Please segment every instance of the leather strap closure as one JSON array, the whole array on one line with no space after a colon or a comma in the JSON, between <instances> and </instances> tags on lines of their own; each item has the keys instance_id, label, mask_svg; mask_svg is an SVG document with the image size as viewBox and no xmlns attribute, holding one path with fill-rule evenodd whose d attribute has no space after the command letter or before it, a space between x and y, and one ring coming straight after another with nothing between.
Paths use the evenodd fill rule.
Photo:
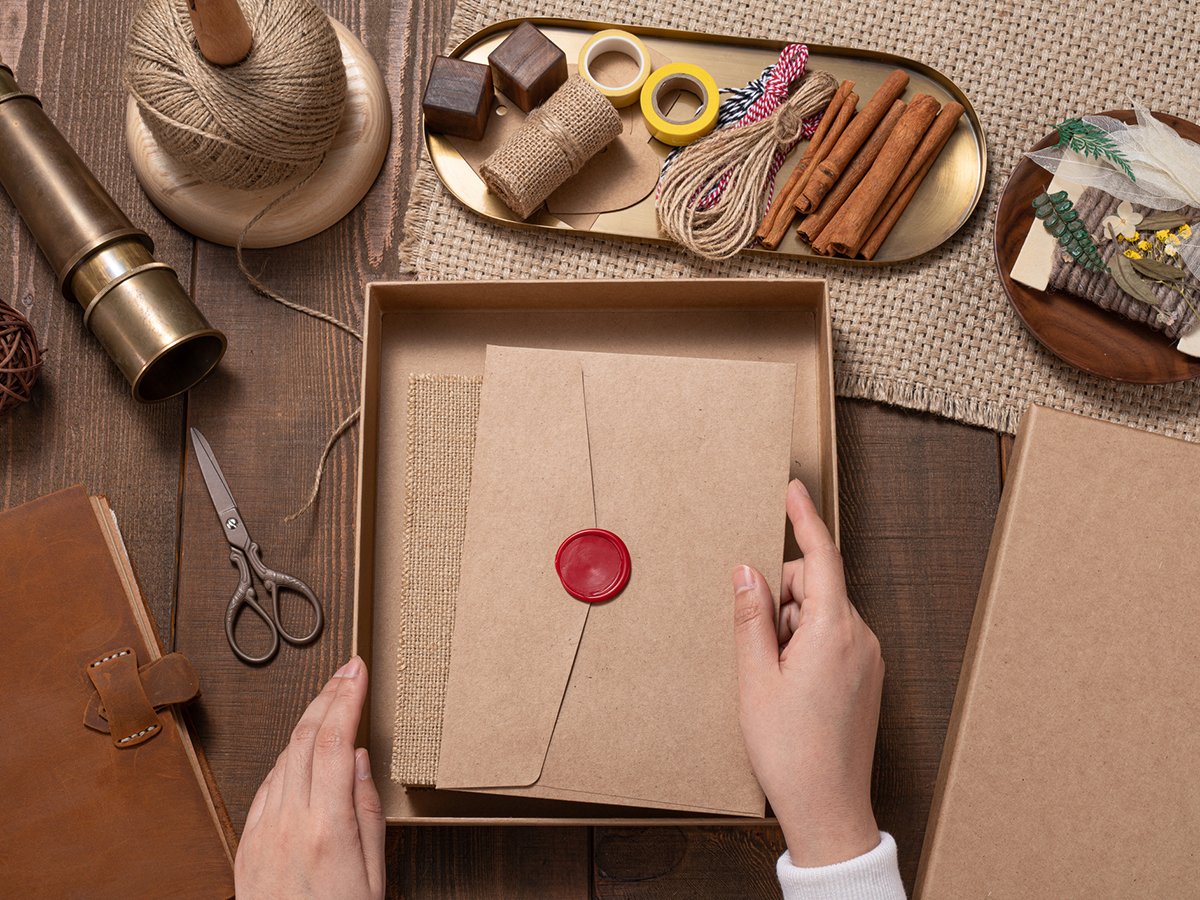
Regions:
<instances>
[{"instance_id":1,"label":"leather strap closure","mask_svg":"<svg viewBox=\"0 0 1200 900\"><path fill-rule=\"evenodd\" d=\"M187 658L175 652L138 668L135 650L125 647L113 650L90 662L85 669L96 690L89 700L84 723L88 727L103 733L110 733L114 746L123 749L134 747L155 737L163 729L162 721L155 711L173 703L185 702L199 694L198 677Z\"/></svg>"}]
</instances>

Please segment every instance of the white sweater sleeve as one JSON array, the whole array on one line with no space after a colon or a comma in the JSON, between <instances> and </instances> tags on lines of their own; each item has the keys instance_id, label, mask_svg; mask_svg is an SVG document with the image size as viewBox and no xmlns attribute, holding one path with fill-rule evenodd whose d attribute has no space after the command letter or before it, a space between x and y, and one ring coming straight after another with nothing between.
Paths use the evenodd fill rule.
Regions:
<instances>
[{"instance_id":1,"label":"white sweater sleeve","mask_svg":"<svg viewBox=\"0 0 1200 900\"><path fill-rule=\"evenodd\" d=\"M860 856L840 863L814 868L801 868L792 864L789 852L785 851L777 864L777 872L785 900L905 900L906 894L899 874L896 843L889 833L881 832L879 844L872 850Z\"/></svg>"}]
</instances>

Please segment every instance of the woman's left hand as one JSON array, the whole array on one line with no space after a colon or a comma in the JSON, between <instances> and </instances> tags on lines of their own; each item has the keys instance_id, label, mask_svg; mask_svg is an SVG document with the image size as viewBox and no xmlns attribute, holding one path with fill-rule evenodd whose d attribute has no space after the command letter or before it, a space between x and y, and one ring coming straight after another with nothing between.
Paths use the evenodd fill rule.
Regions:
<instances>
[{"instance_id":1,"label":"woman's left hand","mask_svg":"<svg viewBox=\"0 0 1200 900\"><path fill-rule=\"evenodd\" d=\"M385 826L379 795L372 779L367 750L354 745L368 682L365 664L356 655L340 669L308 707L252 802L235 862L236 891L240 900L263 898L383 898L385 870L384 851Z\"/></svg>"}]
</instances>

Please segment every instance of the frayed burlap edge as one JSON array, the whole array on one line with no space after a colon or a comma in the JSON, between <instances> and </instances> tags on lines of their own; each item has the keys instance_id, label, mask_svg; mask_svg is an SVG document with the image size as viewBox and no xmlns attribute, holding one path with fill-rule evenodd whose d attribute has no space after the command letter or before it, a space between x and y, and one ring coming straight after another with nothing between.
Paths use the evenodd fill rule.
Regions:
<instances>
[{"instance_id":1,"label":"frayed burlap edge","mask_svg":"<svg viewBox=\"0 0 1200 900\"><path fill-rule=\"evenodd\" d=\"M420 275L412 261L415 257L415 251L425 240L429 226L432 202L435 195L441 189L441 182L428 156L427 148L423 141L415 176L410 190L405 219L404 235L398 249L401 274L416 278ZM475 31L473 23L477 21L485 9L485 4L479 0L457 0L444 53L448 55Z\"/></svg>"}]
</instances>

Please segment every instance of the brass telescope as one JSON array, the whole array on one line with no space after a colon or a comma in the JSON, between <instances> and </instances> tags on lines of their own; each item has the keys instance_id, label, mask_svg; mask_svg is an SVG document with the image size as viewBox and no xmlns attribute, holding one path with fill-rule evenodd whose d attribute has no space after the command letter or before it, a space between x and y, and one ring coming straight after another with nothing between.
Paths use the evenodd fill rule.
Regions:
<instances>
[{"instance_id":1,"label":"brass telescope","mask_svg":"<svg viewBox=\"0 0 1200 900\"><path fill-rule=\"evenodd\" d=\"M154 259L152 239L129 220L46 115L37 97L20 89L10 68L0 60L0 182L56 273L63 296L81 305L85 322L131 385L133 397L142 402L160 401L188 390L211 372L223 355L227 343L224 334L211 326L192 301L172 268Z\"/></svg>"}]
</instances>

